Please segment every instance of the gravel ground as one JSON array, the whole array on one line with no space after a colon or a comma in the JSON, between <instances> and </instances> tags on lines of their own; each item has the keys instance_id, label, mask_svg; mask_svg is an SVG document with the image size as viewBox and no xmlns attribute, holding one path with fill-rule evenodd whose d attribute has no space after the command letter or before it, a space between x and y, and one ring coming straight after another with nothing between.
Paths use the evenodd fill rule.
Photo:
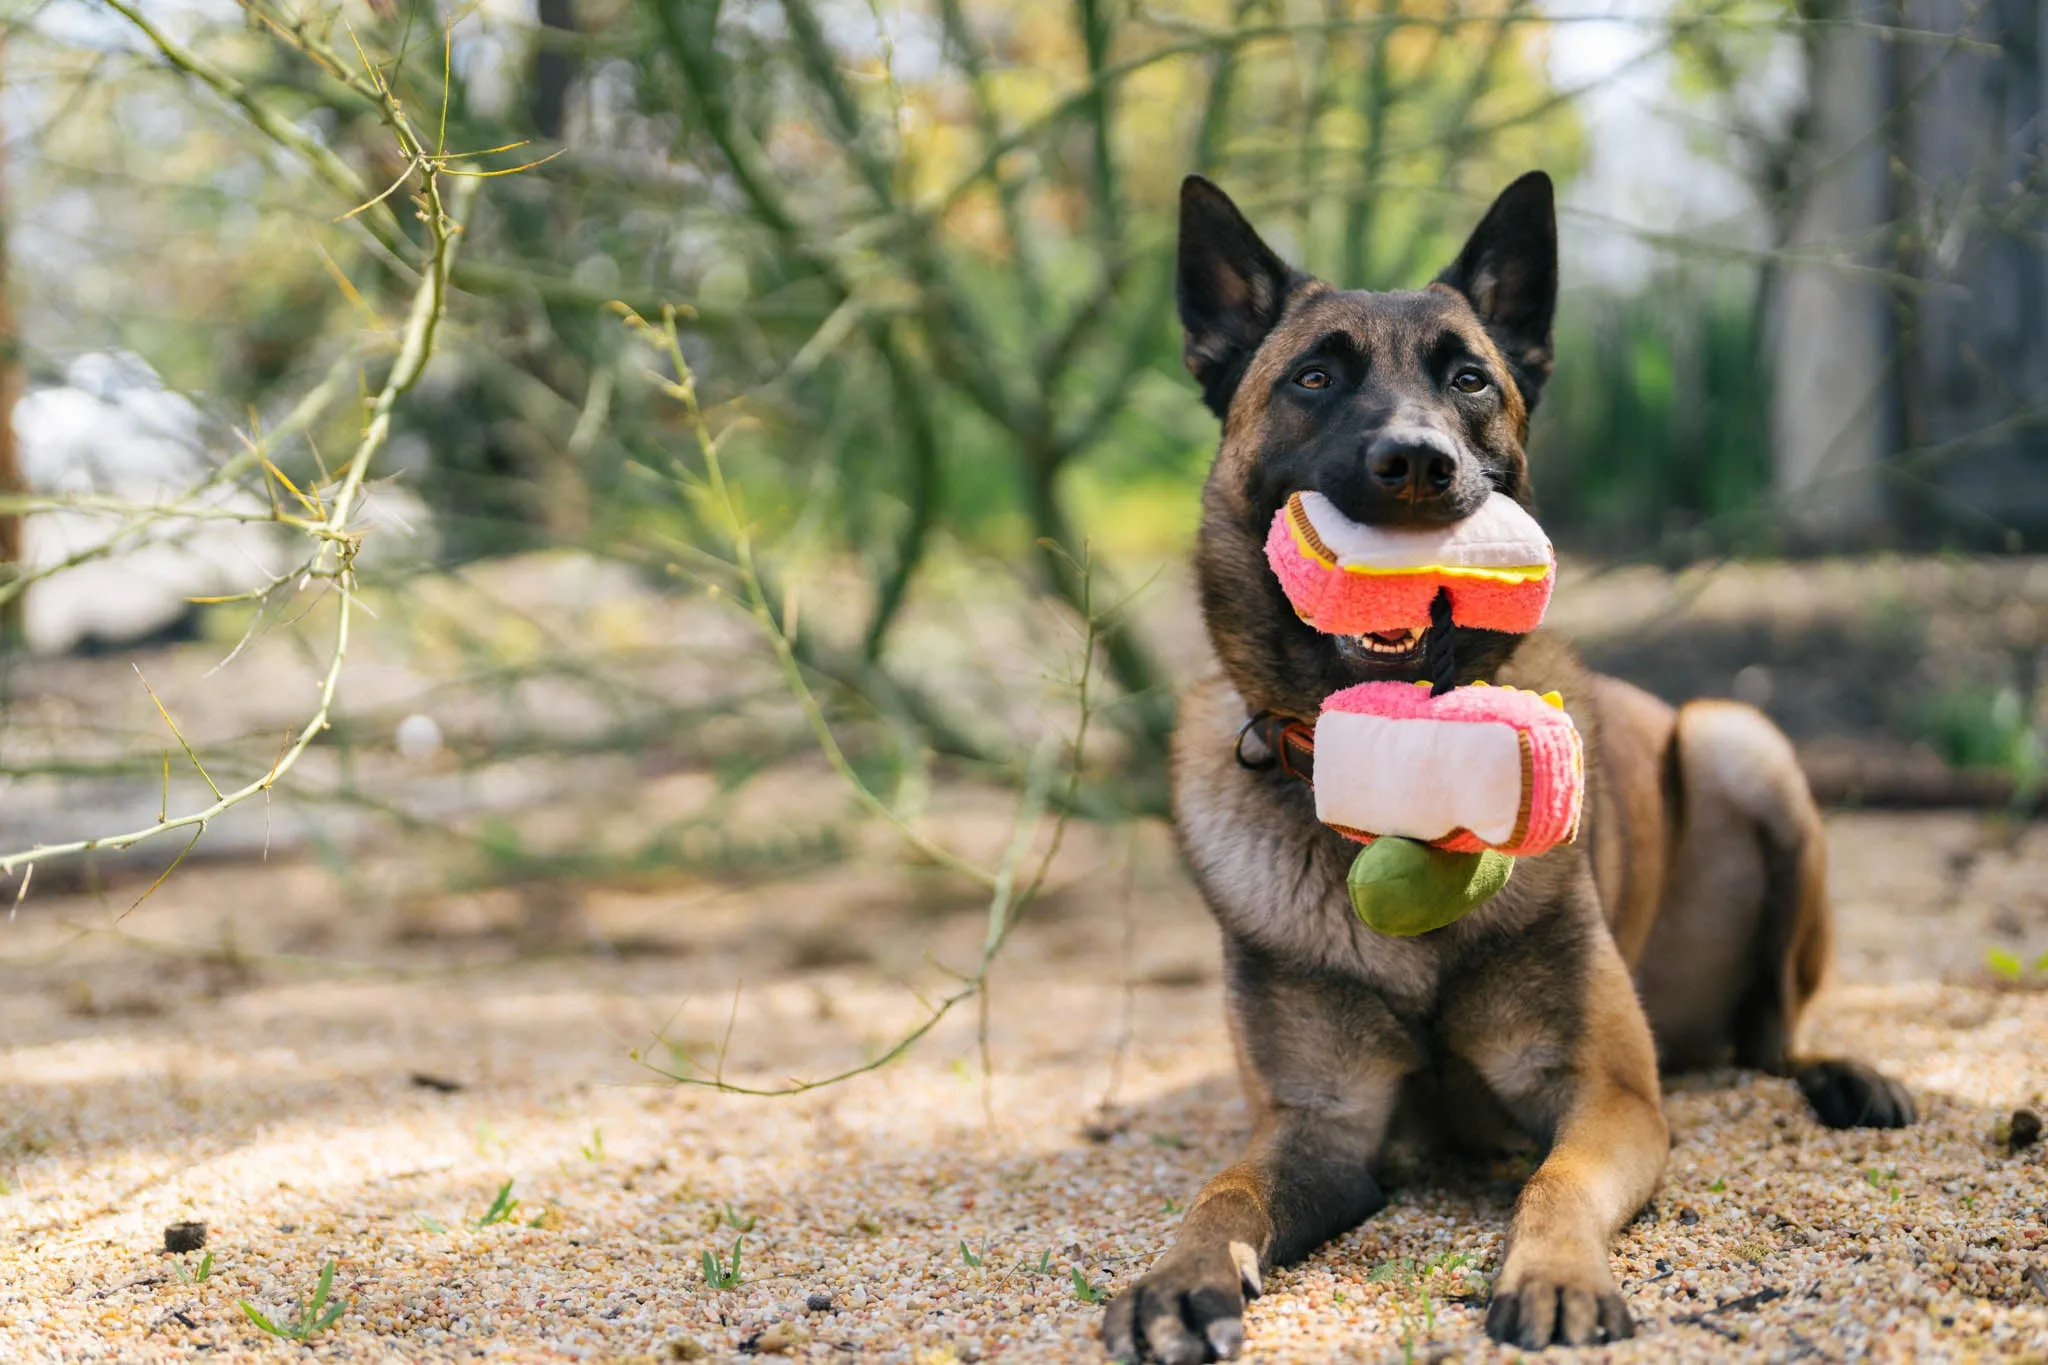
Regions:
<instances>
[{"instance_id":1,"label":"gravel ground","mask_svg":"<svg viewBox=\"0 0 2048 1365\"><path fill-rule=\"evenodd\" d=\"M769 1084L858 1064L909 1025L980 941L979 909L939 872L868 855L791 880L406 895L375 867L210 865L182 872L115 927L137 891L29 900L0 941L0 1359L137 1361L206 1358L653 1360L779 1353L810 1360L1092 1360L1099 1307L1084 1300L1122 1286L1168 1240L1177 1208L1243 1141L1210 928L1159 831L1080 831L995 981L986 1087L970 1008L947 1020L905 1061L842 1086L772 1101L672 1086L645 1065L724 1053L727 1078ZM1643 1334L1585 1359L1967 1359L2048 1357L2048 1142L2011 1155L1995 1136L2001 1119L2048 1096L2048 977L2014 985L1985 970L1986 951L2003 946L2031 961L2048 947L2048 829L2008 830L1972 817L1861 814L1831 822L1842 936L1840 983L1816 1018L1816 1042L1875 1060L1912 1084L1928 1117L1906 1133L1828 1133L1810 1121L1789 1084L1739 1073L1682 1080L1669 1098L1676 1147L1660 1194L1613 1254ZM1409 1169L1385 1213L1269 1282L1248 1323L1255 1360L1510 1359L1484 1342L1476 1276L1492 1269L1517 1168ZM341 1317L304 1347L266 1339L237 1301L284 1319L331 1259ZM211 1271L161 1250L165 1225L186 1218L208 1224ZM740 1240L738 1287L706 1285L705 1254L729 1264ZM532 950L536 906L556 929L553 952ZM508 1179L513 1216L476 1227Z\"/></svg>"}]
</instances>

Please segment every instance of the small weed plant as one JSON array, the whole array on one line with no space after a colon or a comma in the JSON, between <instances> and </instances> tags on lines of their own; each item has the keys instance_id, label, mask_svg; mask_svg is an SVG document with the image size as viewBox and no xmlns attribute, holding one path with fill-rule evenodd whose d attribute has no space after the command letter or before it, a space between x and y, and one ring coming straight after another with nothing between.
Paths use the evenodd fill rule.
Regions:
<instances>
[{"instance_id":1,"label":"small weed plant","mask_svg":"<svg viewBox=\"0 0 2048 1365\"><path fill-rule=\"evenodd\" d=\"M717 1290L728 1290L738 1287L741 1282L741 1260L744 1233L736 1237L731 1250L729 1263L722 1260L714 1250L707 1250L702 1253L701 1265L705 1283L711 1288Z\"/></svg>"},{"instance_id":2,"label":"small weed plant","mask_svg":"<svg viewBox=\"0 0 2048 1365\"><path fill-rule=\"evenodd\" d=\"M1369 1282L1395 1285L1395 1304L1404 1362L1414 1362L1417 1342L1435 1331L1437 1319L1434 1289L1453 1279L1462 1280L1461 1296L1484 1292L1484 1282L1465 1253L1439 1253L1423 1259L1407 1258L1387 1261L1375 1267L1368 1276Z\"/></svg>"},{"instance_id":3,"label":"small weed plant","mask_svg":"<svg viewBox=\"0 0 2048 1365\"><path fill-rule=\"evenodd\" d=\"M2013 985L2048 985L2048 953L2044 953L2030 965L2017 954L2006 948L1993 947L1985 953L1985 966L1998 978Z\"/></svg>"},{"instance_id":4,"label":"small weed plant","mask_svg":"<svg viewBox=\"0 0 2048 1365\"><path fill-rule=\"evenodd\" d=\"M303 1343L334 1324L343 1314L347 1305L341 1301L330 1302L336 1263L330 1258L324 1265L310 1301L301 1299L294 1319L281 1325L272 1321L247 1300L238 1300L241 1310L260 1330L274 1337Z\"/></svg>"},{"instance_id":5,"label":"small weed plant","mask_svg":"<svg viewBox=\"0 0 2048 1365\"><path fill-rule=\"evenodd\" d=\"M479 1218L473 1221L473 1228L480 1229L513 1220L521 1201L511 1195L515 1181L509 1177L499 1188L491 1204Z\"/></svg>"}]
</instances>

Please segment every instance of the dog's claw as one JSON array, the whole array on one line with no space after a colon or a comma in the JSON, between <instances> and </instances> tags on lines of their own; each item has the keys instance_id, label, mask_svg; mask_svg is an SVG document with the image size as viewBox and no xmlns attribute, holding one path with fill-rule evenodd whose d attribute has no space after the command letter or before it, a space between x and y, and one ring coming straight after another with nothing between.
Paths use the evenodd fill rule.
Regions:
<instances>
[{"instance_id":1,"label":"dog's claw","mask_svg":"<svg viewBox=\"0 0 2048 1365\"><path fill-rule=\"evenodd\" d=\"M1601 1295L1599 1302L1599 1320L1601 1329L1607 1340L1621 1340L1633 1337L1635 1333L1635 1322L1624 1300L1618 1292L1611 1291Z\"/></svg>"},{"instance_id":2,"label":"dog's claw","mask_svg":"<svg viewBox=\"0 0 2048 1365\"><path fill-rule=\"evenodd\" d=\"M1199 1365L1207 1359L1231 1359L1241 1351L1245 1338L1242 1316L1247 1295L1244 1268L1227 1245L1175 1249L1120 1294L1107 1311L1101 1335L1108 1354L1119 1361L1157 1360L1162 1365Z\"/></svg>"},{"instance_id":3,"label":"dog's claw","mask_svg":"<svg viewBox=\"0 0 2048 1365\"><path fill-rule=\"evenodd\" d=\"M1512 1289L1498 1283L1486 1315L1485 1330L1493 1340L1538 1352L1552 1345L1583 1346L1628 1338L1634 1334L1634 1322L1625 1302L1612 1284L1566 1283L1541 1275L1532 1275L1513 1283Z\"/></svg>"}]
</instances>

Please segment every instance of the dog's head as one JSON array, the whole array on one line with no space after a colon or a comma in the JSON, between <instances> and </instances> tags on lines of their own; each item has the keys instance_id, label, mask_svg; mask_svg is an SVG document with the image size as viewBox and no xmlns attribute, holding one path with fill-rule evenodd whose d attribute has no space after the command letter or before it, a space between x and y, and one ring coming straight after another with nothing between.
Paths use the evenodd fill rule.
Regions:
<instances>
[{"instance_id":1,"label":"dog's head","mask_svg":"<svg viewBox=\"0 0 2048 1365\"><path fill-rule=\"evenodd\" d=\"M1313 717L1324 695L1363 680L1421 678L1426 641L1420 634L1352 638L1324 636L1299 621L1266 564L1262 546L1276 511L1298 490L1320 491L1356 522L1443 526L1469 515L1495 490L1528 504L1530 493L1524 448L1531 411L1551 367L1551 331L1556 292L1556 234L1551 181L1535 171L1514 182L1496 200L1453 263L1424 291L1382 293L1340 290L1285 265L1216 185L1191 175L1182 188L1177 290L1187 365L1223 424L1222 442L1205 491L1197 564L1205 618L1224 669L1250 706ZM1513 648L1514 638L1460 627L1456 644L1461 680L1490 674Z\"/></svg>"}]
</instances>

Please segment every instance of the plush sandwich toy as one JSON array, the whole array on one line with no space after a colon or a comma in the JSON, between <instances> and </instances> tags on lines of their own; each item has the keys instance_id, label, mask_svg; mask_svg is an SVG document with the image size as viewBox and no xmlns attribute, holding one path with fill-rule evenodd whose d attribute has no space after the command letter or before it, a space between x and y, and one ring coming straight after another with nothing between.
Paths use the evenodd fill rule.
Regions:
<instances>
[{"instance_id":1,"label":"plush sandwich toy","mask_svg":"<svg viewBox=\"0 0 2048 1365\"><path fill-rule=\"evenodd\" d=\"M1351 521L1318 492L1296 493L1276 516L1266 547L1269 562L1300 618L1322 632L1393 639L1441 626L1427 642L1433 682L1367 682L1327 696L1312 732L1313 780L1318 819L1364 846L1351 867L1348 890L1360 918L1380 932L1409 936L1445 926L1492 896L1506 884L1517 856L1533 856L1577 837L1584 792L1583 744L1559 697L1480 683L1454 687L1449 624L1522 634L1540 624L1556 574L1553 548L1535 520L1513 500L1496 492L1477 512L1450 527L1421 529L1366 526Z\"/></svg>"}]
</instances>

